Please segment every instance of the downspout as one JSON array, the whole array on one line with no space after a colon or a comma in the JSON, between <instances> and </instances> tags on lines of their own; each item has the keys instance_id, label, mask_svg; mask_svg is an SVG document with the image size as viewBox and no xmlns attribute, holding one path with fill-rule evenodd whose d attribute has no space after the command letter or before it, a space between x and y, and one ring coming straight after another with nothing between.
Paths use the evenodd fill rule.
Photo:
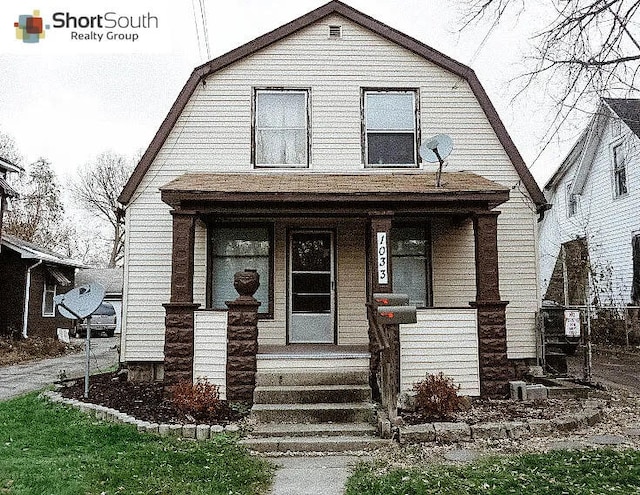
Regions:
<instances>
[{"instance_id":1,"label":"downspout","mask_svg":"<svg viewBox=\"0 0 640 495\"><path fill-rule=\"evenodd\" d=\"M31 270L39 265L44 261L39 260L27 269L26 282L24 303L23 320L22 337L26 339L27 337L27 330L30 296L31 274Z\"/></svg>"}]
</instances>

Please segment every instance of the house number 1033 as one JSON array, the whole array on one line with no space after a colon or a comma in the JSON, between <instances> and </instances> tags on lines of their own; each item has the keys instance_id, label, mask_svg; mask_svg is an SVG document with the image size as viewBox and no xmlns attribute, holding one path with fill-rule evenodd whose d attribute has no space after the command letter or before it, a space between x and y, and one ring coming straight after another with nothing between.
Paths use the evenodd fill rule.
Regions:
<instances>
[{"instance_id":1,"label":"house number 1033","mask_svg":"<svg viewBox=\"0 0 640 495\"><path fill-rule=\"evenodd\" d=\"M377 262L378 270L378 284L388 284L388 257L387 232L377 232L377 250L378 264Z\"/></svg>"}]
</instances>

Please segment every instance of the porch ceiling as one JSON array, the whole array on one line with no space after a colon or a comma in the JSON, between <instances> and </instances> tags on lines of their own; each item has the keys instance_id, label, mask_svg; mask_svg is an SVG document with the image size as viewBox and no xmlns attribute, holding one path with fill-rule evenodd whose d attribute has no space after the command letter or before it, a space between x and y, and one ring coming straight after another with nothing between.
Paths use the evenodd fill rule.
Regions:
<instances>
[{"instance_id":1,"label":"porch ceiling","mask_svg":"<svg viewBox=\"0 0 640 495\"><path fill-rule=\"evenodd\" d=\"M360 173L346 174L261 172L214 174L200 173L184 174L160 188L162 200L176 209L192 209L200 211L221 211L228 209L247 211L257 207L261 209L312 208L323 210L377 209L406 210L429 210L492 209L509 199L509 188L472 173L461 172L443 173L441 188L435 186L435 173L403 172L387 173Z\"/></svg>"}]
</instances>

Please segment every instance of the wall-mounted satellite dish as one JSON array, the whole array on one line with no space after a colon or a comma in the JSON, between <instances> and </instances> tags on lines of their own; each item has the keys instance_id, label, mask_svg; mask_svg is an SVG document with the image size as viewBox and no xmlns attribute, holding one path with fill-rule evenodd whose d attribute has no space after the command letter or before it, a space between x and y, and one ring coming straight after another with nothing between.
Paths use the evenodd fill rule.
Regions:
<instances>
[{"instance_id":1,"label":"wall-mounted satellite dish","mask_svg":"<svg viewBox=\"0 0 640 495\"><path fill-rule=\"evenodd\" d=\"M440 134L428 139L422 143L419 149L420 156L427 162L432 163L438 163L439 165L438 171L436 177L436 187L440 187L440 182L442 170L444 163L444 159L453 151L453 142L450 136L444 134Z\"/></svg>"},{"instance_id":2,"label":"wall-mounted satellite dish","mask_svg":"<svg viewBox=\"0 0 640 495\"><path fill-rule=\"evenodd\" d=\"M105 291L104 287L97 283L93 283L75 288L66 293L54 297L54 304L58 306L58 310L62 316L72 319L83 319L90 315L97 310L103 300L105 295Z\"/></svg>"}]
</instances>

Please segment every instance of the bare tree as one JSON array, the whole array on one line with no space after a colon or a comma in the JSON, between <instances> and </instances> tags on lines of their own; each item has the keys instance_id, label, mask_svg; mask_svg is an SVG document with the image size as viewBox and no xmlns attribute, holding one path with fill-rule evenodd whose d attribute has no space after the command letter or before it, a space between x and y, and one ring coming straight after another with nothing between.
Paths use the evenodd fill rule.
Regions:
<instances>
[{"instance_id":1,"label":"bare tree","mask_svg":"<svg viewBox=\"0 0 640 495\"><path fill-rule=\"evenodd\" d=\"M597 99L609 96L626 97L639 89L640 47L638 20L634 18L640 8L640 0L546 0L528 3L523 0L469 0L472 6L471 12L466 21L465 26L488 19L495 26L500 19L510 13L519 16L519 22L527 22L527 15L539 15L542 9L550 15L551 23L533 38L534 48L529 60L532 65L521 77L522 85L520 94L536 82L543 83L547 96L555 102L557 112L549 131L551 137L575 109L593 113Z\"/></svg>"},{"instance_id":2,"label":"bare tree","mask_svg":"<svg viewBox=\"0 0 640 495\"><path fill-rule=\"evenodd\" d=\"M10 135L0 132L0 156L18 166L22 162L22 157L16 145L14 139Z\"/></svg>"},{"instance_id":3,"label":"bare tree","mask_svg":"<svg viewBox=\"0 0 640 495\"><path fill-rule=\"evenodd\" d=\"M58 250L66 244L66 232L63 226L65 222L64 215L65 210L62 202L60 189L55 173L46 159L41 158L28 166L25 172L16 177L11 179L13 187L20 192L20 197L12 201L12 209L6 213L3 231L48 249Z\"/></svg>"},{"instance_id":4,"label":"bare tree","mask_svg":"<svg viewBox=\"0 0 640 495\"><path fill-rule=\"evenodd\" d=\"M108 263L108 267L115 267L122 258L124 253L124 219L119 208L117 199L133 168L132 160L112 152L104 152L98 156L94 162L87 164L79 170L76 178L71 187L72 193L78 203L94 215L109 223L113 236Z\"/></svg>"}]
</instances>

